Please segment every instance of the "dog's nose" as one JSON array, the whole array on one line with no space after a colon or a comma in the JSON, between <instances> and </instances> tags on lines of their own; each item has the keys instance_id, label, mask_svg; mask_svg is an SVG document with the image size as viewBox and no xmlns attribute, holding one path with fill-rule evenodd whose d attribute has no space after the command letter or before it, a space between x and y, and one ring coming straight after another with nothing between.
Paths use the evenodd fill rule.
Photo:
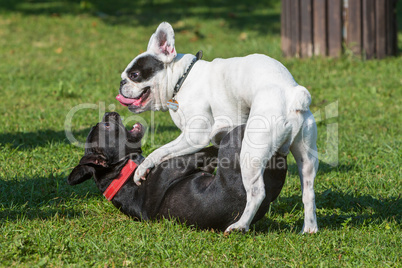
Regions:
<instances>
[{"instance_id":1,"label":"dog's nose","mask_svg":"<svg viewBox=\"0 0 402 268\"><path fill-rule=\"evenodd\" d=\"M109 117L117 117L120 115L116 112L106 112L106 115Z\"/></svg>"},{"instance_id":2,"label":"dog's nose","mask_svg":"<svg viewBox=\"0 0 402 268\"><path fill-rule=\"evenodd\" d=\"M128 80L124 79L120 81L120 88L126 84L128 82L126 81Z\"/></svg>"},{"instance_id":3,"label":"dog's nose","mask_svg":"<svg viewBox=\"0 0 402 268\"><path fill-rule=\"evenodd\" d=\"M119 114L116 112L107 112L104 114L103 121L105 121L107 119L112 118L116 119L119 118Z\"/></svg>"}]
</instances>

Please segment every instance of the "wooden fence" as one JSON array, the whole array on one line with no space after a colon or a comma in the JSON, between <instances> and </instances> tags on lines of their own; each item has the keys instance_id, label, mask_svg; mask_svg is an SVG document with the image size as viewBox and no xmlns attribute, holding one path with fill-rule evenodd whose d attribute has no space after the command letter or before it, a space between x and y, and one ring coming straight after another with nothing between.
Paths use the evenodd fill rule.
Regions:
<instances>
[{"instance_id":1,"label":"wooden fence","mask_svg":"<svg viewBox=\"0 0 402 268\"><path fill-rule=\"evenodd\" d=\"M281 48L285 56L296 57L310 57L314 55L319 55L335 57L339 56L346 49L351 51L368 59L376 57L380 58L397 53L397 34L396 11L396 0L282 0L281 32L282 40Z\"/></svg>"}]
</instances>

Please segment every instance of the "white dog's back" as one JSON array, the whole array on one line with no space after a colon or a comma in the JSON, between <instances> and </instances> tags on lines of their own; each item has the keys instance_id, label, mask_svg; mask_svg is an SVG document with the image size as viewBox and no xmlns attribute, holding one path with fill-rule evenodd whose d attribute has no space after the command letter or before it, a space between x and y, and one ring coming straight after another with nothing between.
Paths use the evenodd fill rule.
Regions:
<instances>
[{"instance_id":1,"label":"white dog's back","mask_svg":"<svg viewBox=\"0 0 402 268\"><path fill-rule=\"evenodd\" d=\"M211 102L216 102L221 105L216 106L212 104L213 107L225 107L226 111L230 105L239 108L239 101L244 105L250 105L254 101L252 98L257 95L257 91L269 91L269 94L275 102L281 102L285 106L284 115L294 111L307 111L311 102L311 95L305 87L298 85L289 71L278 61L268 56L260 54L254 54L243 57L236 57L225 59L215 59L211 62L201 61L194 67L197 76L187 78L190 84L193 77L197 82L200 77L206 82L199 85L199 92L203 92ZM266 104L269 105L269 99ZM240 124L245 122L238 122Z\"/></svg>"}]
</instances>

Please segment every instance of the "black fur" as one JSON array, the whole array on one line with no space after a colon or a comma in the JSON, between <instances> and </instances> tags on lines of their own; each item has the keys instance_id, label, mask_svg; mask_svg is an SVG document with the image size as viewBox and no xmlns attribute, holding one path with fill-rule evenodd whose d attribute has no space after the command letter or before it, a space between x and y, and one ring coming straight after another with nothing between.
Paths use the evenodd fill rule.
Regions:
<instances>
[{"instance_id":1,"label":"black fur","mask_svg":"<svg viewBox=\"0 0 402 268\"><path fill-rule=\"evenodd\" d=\"M208 147L195 154L174 158L164 162L152 169L146 180L139 187L130 178L112 200L113 205L120 209L124 213L137 219L148 220L173 217L184 223L202 228L213 228L219 230L224 230L241 216L246 204L246 193L242 181L239 160L239 156L245 125L236 128L223 138L219 150L214 147ZM71 173L68 179L69 184L74 185L82 182L92 176L101 192L104 192L112 180L116 178L130 157L138 164L143 160L140 147L136 148L126 144L134 143L138 144L138 140L143 133L132 133L125 129L117 113L110 113L105 115L104 119L92 129L86 142L96 145L92 148L87 148L85 154L80 163ZM286 157L275 155L267 165L264 175L266 197L252 221L255 222L262 218L267 211L271 202L277 198L283 186L286 177L287 169ZM112 130L117 130L121 133L111 135L102 133L110 131L110 125L108 130L103 127L105 120L115 125ZM100 147L96 144L102 144L96 139L103 136L108 136L107 143ZM124 150L125 157L120 160L114 157L120 154L117 150ZM209 173L217 167L216 175ZM113 136L119 140L112 140ZM116 118L110 121L111 117Z\"/></svg>"},{"instance_id":2,"label":"black fur","mask_svg":"<svg viewBox=\"0 0 402 268\"><path fill-rule=\"evenodd\" d=\"M159 60L153 56L149 55L148 55L141 57L136 60L133 65L127 73L128 77L134 82L138 82L138 83L142 82L147 81L153 77L154 77L156 73L164 69L164 65L162 61ZM138 77L134 77L133 73L138 73Z\"/></svg>"}]
</instances>

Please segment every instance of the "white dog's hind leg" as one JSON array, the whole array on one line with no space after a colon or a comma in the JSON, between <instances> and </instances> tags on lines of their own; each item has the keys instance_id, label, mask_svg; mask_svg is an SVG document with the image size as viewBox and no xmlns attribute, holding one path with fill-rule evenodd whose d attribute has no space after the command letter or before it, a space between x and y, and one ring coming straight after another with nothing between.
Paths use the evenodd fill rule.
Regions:
<instances>
[{"instance_id":1,"label":"white dog's hind leg","mask_svg":"<svg viewBox=\"0 0 402 268\"><path fill-rule=\"evenodd\" d=\"M298 168L300 178L302 193L302 199L304 206L304 223L302 233L316 233L318 230L316 215L316 211L314 187L314 181L318 168L319 161L318 160L318 155L316 143L317 137L317 126L312 113L309 111L303 113L304 121L302 127L291 145L290 149L296 161Z\"/></svg>"},{"instance_id":2,"label":"white dog's hind leg","mask_svg":"<svg viewBox=\"0 0 402 268\"><path fill-rule=\"evenodd\" d=\"M240 155L240 161L243 184L246 190L247 200L246 206L240 219L236 222L228 227L225 232L230 232L233 230L247 231L254 217L266 195L265 191L263 175L267 161L272 157L277 150L290 136L292 128L290 124L288 124L283 116L277 116L282 113L271 109L265 102L262 106L258 104L259 111L251 111L245 132ZM261 101L266 100L266 98L259 98Z\"/></svg>"}]
</instances>

